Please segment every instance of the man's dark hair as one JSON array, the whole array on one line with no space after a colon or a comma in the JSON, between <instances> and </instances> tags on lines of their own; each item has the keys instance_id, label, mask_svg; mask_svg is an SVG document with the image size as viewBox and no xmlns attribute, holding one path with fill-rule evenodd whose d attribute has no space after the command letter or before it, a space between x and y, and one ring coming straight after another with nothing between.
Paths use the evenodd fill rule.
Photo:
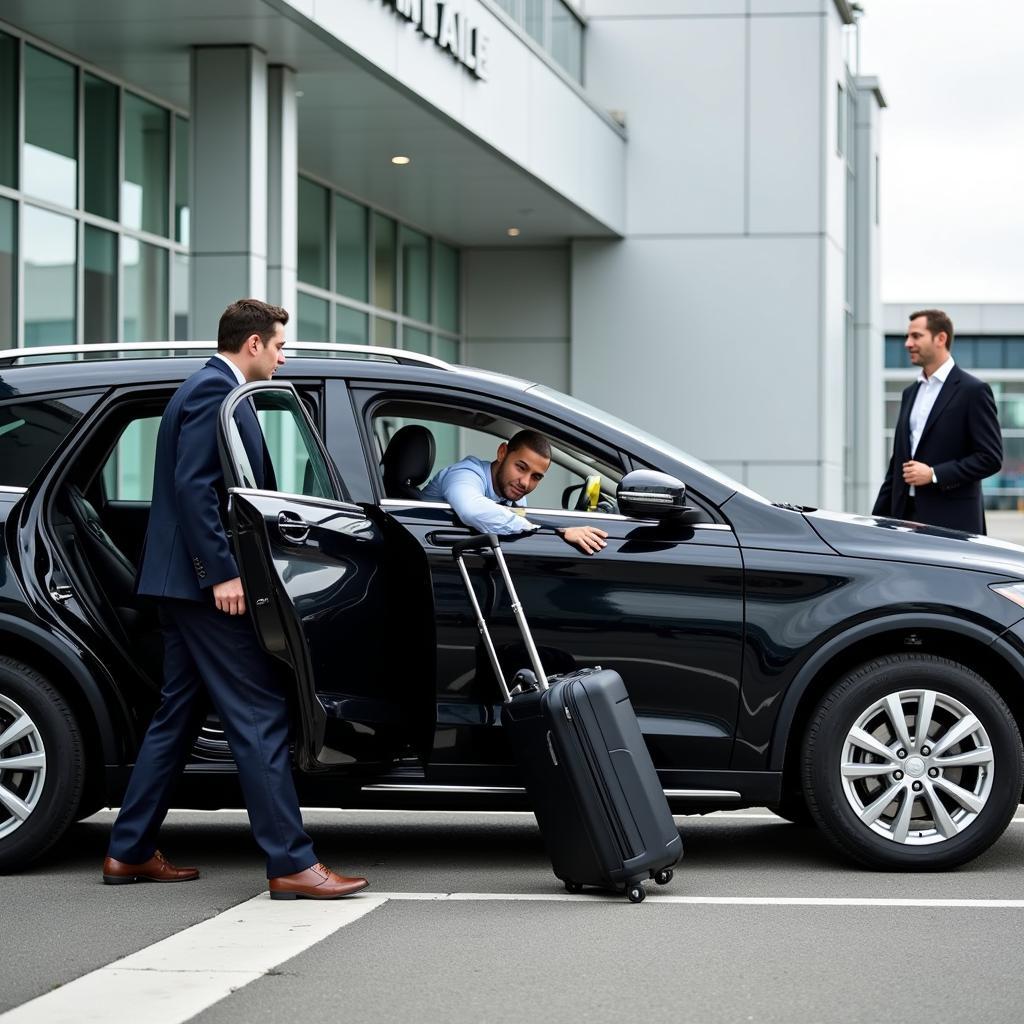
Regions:
<instances>
[{"instance_id":1,"label":"man's dark hair","mask_svg":"<svg viewBox=\"0 0 1024 1024\"><path fill-rule=\"evenodd\" d=\"M947 349L951 350L954 338L954 331L951 319L944 311L937 309L926 309L911 313L909 318L910 322L919 317L925 317L928 330L934 335L944 331L947 335Z\"/></svg>"},{"instance_id":2,"label":"man's dark hair","mask_svg":"<svg viewBox=\"0 0 1024 1024\"><path fill-rule=\"evenodd\" d=\"M258 334L264 346L274 334L276 323L287 324L290 314L281 307L269 304L256 299L240 299L228 306L220 318L218 330L218 352L238 353L246 339L253 334Z\"/></svg>"},{"instance_id":3,"label":"man's dark hair","mask_svg":"<svg viewBox=\"0 0 1024 1024\"><path fill-rule=\"evenodd\" d=\"M527 429L523 429L514 434L507 443L507 451L510 453L524 447L529 449L544 458L551 460L551 448L547 439L539 432Z\"/></svg>"}]
</instances>

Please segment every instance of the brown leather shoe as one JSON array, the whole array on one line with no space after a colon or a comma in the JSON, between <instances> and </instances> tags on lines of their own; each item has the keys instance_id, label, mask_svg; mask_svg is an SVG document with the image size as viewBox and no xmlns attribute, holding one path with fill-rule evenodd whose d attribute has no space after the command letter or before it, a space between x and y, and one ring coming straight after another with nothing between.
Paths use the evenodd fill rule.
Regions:
<instances>
[{"instance_id":1,"label":"brown leather shoe","mask_svg":"<svg viewBox=\"0 0 1024 1024\"><path fill-rule=\"evenodd\" d=\"M278 900L303 898L312 899L335 899L349 896L367 887L369 883L364 877L344 877L335 873L322 864L318 863L303 871L270 879L269 884L271 899Z\"/></svg>"},{"instance_id":2,"label":"brown leather shoe","mask_svg":"<svg viewBox=\"0 0 1024 1024\"><path fill-rule=\"evenodd\" d=\"M178 868L170 864L158 850L149 860L141 864L126 864L108 856L103 863L103 883L112 885L129 884L140 882L179 882L199 879L199 870L195 868Z\"/></svg>"}]
</instances>

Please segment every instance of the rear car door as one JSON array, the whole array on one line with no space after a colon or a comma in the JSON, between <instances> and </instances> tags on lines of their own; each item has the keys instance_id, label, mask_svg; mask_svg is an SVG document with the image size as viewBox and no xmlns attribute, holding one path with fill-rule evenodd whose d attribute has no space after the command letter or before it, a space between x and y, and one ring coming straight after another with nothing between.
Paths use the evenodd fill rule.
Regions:
<instances>
[{"instance_id":1,"label":"rear car door","mask_svg":"<svg viewBox=\"0 0 1024 1024\"><path fill-rule=\"evenodd\" d=\"M224 474L229 493L229 526L247 600L264 648L292 670L296 682L298 764L302 769L385 769L397 759L412 756L427 761L434 725L433 624L428 580L414 571L421 557L410 558L411 538L373 506L349 502L342 482L293 386L268 380L238 387L222 404L218 430ZM258 456L243 442L235 413L252 416L243 403L254 407L265 447L263 487L257 487L252 462Z\"/></svg>"}]
</instances>

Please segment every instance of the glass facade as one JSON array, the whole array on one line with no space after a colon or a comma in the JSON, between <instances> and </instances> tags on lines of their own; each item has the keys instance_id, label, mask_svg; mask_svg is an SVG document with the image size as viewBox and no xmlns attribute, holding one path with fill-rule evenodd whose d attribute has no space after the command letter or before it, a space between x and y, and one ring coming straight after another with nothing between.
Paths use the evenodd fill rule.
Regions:
<instances>
[{"instance_id":1,"label":"glass facade","mask_svg":"<svg viewBox=\"0 0 1024 1024\"><path fill-rule=\"evenodd\" d=\"M952 352L956 363L966 369L998 370L1003 369L1024 369L1024 335L983 335L955 334ZM905 369L911 365L904 347L905 337L901 335L887 335L885 339L885 369Z\"/></svg>"},{"instance_id":2,"label":"glass facade","mask_svg":"<svg viewBox=\"0 0 1024 1024\"><path fill-rule=\"evenodd\" d=\"M189 121L175 112L12 32L0 32L0 185L6 192L0 199L0 348L127 341L156 341L188 337L188 299Z\"/></svg>"},{"instance_id":3,"label":"glass facade","mask_svg":"<svg viewBox=\"0 0 1024 1024\"><path fill-rule=\"evenodd\" d=\"M577 82L583 82L583 23L578 15L562 0L496 0L497 6L503 10Z\"/></svg>"},{"instance_id":4,"label":"glass facade","mask_svg":"<svg viewBox=\"0 0 1024 1024\"><path fill-rule=\"evenodd\" d=\"M298 185L298 313L295 338L301 341L332 341L345 344L397 347L458 362L460 353L460 267L458 250L302 175Z\"/></svg>"}]
</instances>

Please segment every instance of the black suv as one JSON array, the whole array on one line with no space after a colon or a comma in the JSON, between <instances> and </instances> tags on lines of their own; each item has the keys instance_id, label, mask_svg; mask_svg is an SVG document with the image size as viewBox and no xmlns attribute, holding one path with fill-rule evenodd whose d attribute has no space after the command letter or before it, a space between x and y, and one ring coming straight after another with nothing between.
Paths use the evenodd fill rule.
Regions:
<instances>
[{"instance_id":1,"label":"black suv","mask_svg":"<svg viewBox=\"0 0 1024 1024\"><path fill-rule=\"evenodd\" d=\"M419 488L432 472L467 452L487 457L518 428L536 428L552 439L553 469L531 498L530 518L546 528L507 543L507 556L549 673L598 664L621 671L668 798L679 813L766 804L793 821L811 817L840 849L867 867L947 869L981 854L1004 832L1019 802L1024 768L1024 550L1012 545L908 523L773 504L654 437L544 386L395 351L292 344L293 357L273 381L243 386L226 399L220 425L223 460L231 488L231 530L256 628L294 695L296 777L302 801L314 805L466 808L526 806L499 724L498 690L450 551L467 532L446 504L422 500ZM0 353L0 673L0 869L17 869L51 845L74 820L118 801L159 690L161 650L154 608L134 598L134 578L146 525L156 425L167 400L209 347L159 344L157 358L98 348ZM212 714L196 739L175 803L185 808L241 804L230 751ZM281 491L256 491L229 412L245 396L255 401ZM492 610L501 659L510 674L527 663L507 602L488 559L474 554L472 571L481 601ZM584 521L608 530L608 547L596 557L579 553L551 529ZM644 491L651 469L672 478Z\"/></svg>"}]
</instances>

